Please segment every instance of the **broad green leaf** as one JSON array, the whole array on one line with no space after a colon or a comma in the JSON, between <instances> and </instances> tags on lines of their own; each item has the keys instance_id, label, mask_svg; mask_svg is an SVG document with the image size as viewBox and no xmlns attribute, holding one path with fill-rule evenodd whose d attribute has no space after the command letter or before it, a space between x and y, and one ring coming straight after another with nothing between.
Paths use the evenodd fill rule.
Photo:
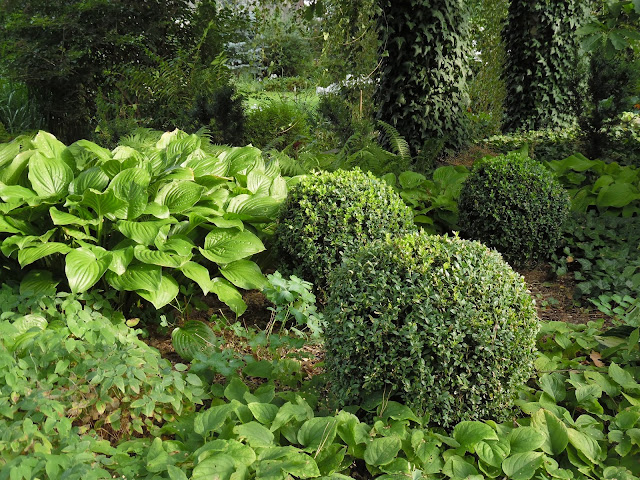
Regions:
<instances>
[{"instance_id":1,"label":"broad green leaf","mask_svg":"<svg viewBox=\"0 0 640 480\"><path fill-rule=\"evenodd\" d=\"M399 175L398 180L400 184L403 189L412 189L418 187L426 180L425 176L418 173L413 172L409 171L405 171Z\"/></svg>"},{"instance_id":2,"label":"broad green leaf","mask_svg":"<svg viewBox=\"0 0 640 480\"><path fill-rule=\"evenodd\" d=\"M240 439L246 439L249 445L255 448L260 447L267 447L272 445L274 440L274 436L272 432L262 425L254 421L234 427L234 432L238 435Z\"/></svg>"},{"instance_id":3,"label":"broad green leaf","mask_svg":"<svg viewBox=\"0 0 640 480\"><path fill-rule=\"evenodd\" d=\"M18 251L18 260L21 267L24 267L36 261L48 256L58 253L66 254L72 249L65 244L56 242L49 242L41 245L25 248Z\"/></svg>"},{"instance_id":4,"label":"broad green leaf","mask_svg":"<svg viewBox=\"0 0 640 480\"><path fill-rule=\"evenodd\" d=\"M126 202L126 212L123 219L133 220L142 214L145 210L148 200L148 188L150 181L150 176L147 171L139 168L129 168L120 172L114 177L109 185L109 190L114 192L117 197Z\"/></svg>"},{"instance_id":5,"label":"broad green leaf","mask_svg":"<svg viewBox=\"0 0 640 480\"><path fill-rule=\"evenodd\" d=\"M99 218L109 214L113 215L122 210L126 207L126 202L120 199L110 190L103 193L93 189L88 189L84 193L80 204L91 208Z\"/></svg>"},{"instance_id":6,"label":"broad green leaf","mask_svg":"<svg viewBox=\"0 0 640 480\"><path fill-rule=\"evenodd\" d=\"M320 478L338 480L348 479L353 480L343 475L339 477L337 477L335 472L339 470L345 458L347 447L340 444L333 444L327 445L320 449L317 455L314 455L320 474L325 476Z\"/></svg>"},{"instance_id":7,"label":"broad green leaf","mask_svg":"<svg viewBox=\"0 0 640 480\"><path fill-rule=\"evenodd\" d=\"M56 292L56 288L59 282L54 282L50 271L32 270L26 274L20 283L19 291L21 295L25 296L40 297L45 297L54 296Z\"/></svg>"},{"instance_id":8,"label":"broad green leaf","mask_svg":"<svg viewBox=\"0 0 640 480\"><path fill-rule=\"evenodd\" d=\"M39 152L45 157L52 159L59 158L61 160L67 147L53 135L47 132L41 130L32 141L33 146L37 148Z\"/></svg>"},{"instance_id":9,"label":"broad green leaf","mask_svg":"<svg viewBox=\"0 0 640 480\"><path fill-rule=\"evenodd\" d=\"M75 142L75 144L89 151L95 155L99 159L104 162L112 159L112 155L110 151L98 145L93 142L83 139Z\"/></svg>"},{"instance_id":10,"label":"broad green leaf","mask_svg":"<svg viewBox=\"0 0 640 480\"><path fill-rule=\"evenodd\" d=\"M205 267L195 262L189 261L179 267L180 271L188 278L196 282L199 286L206 296L211 290L211 280L209 274L209 270Z\"/></svg>"},{"instance_id":11,"label":"broad green leaf","mask_svg":"<svg viewBox=\"0 0 640 480\"><path fill-rule=\"evenodd\" d=\"M150 221L143 222L133 221L125 221L121 220L116 223L116 229L122 233L126 237L142 245L148 246L153 245L162 227L171 223L175 223L175 220L171 219L166 220Z\"/></svg>"},{"instance_id":12,"label":"broad green leaf","mask_svg":"<svg viewBox=\"0 0 640 480\"><path fill-rule=\"evenodd\" d=\"M122 247L111 250L112 258L111 264L109 265L108 269L118 275L123 275L129 265L133 259L134 255L134 248L131 246L124 246Z\"/></svg>"},{"instance_id":13,"label":"broad green leaf","mask_svg":"<svg viewBox=\"0 0 640 480\"><path fill-rule=\"evenodd\" d=\"M541 447L544 452L550 455L558 455L565 449L569 441L567 429L563 422L559 419L551 412L545 409L540 409L532 415L531 427L532 426L545 436L545 440Z\"/></svg>"},{"instance_id":14,"label":"broad green leaf","mask_svg":"<svg viewBox=\"0 0 640 480\"><path fill-rule=\"evenodd\" d=\"M219 268L222 275L233 284L238 287L248 290L256 289L260 290L267 284L267 280L263 275L258 265L251 261L247 260L239 260L228 264Z\"/></svg>"},{"instance_id":15,"label":"broad green leaf","mask_svg":"<svg viewBox=\"0 0 640 480\"><path fill-rule=\"evenodd\" d=\"M512 454L519 453L523 453L536 450L544 445L547 437L541 432L535 428L531 427L519 427L514 429L510 432L508 437L510 444L510 449Z\"/></svg>"},{"instance_id":16,"label":"broad green leaf","mask_svg":"<svg viewBox=\"0 0 640 480\"><path fill-rule=\"evenodd\" d=\"M161 438L155 437L146 455L146 468L148 471L157 473L165 471L167 466L170 462L169 455L163 447Z\"/></svg>"},{"instance_id":17,"label":"broad green leaf","mask_svg":"<svg viewBox=\"0 0 640 480\"><path fill-rule=\"evenodd\" d=\"M258 237L246 230L241 232L235 229L214 228L205 238L204 250L201 247L200 251L204 257L216 263L225 264L248 257L265 249L264 246Z\"/></svg>"},{"instance_id":18,"label":"broad green leaf","mask_svg":"<svg viewBox=\"0 0 640 480\"><path fill-rule=\"evenodd\" d=\"M623 369L618 365L614 362L612 362L609 367L608 372L610 377L619 385L627 389L640 389L640 385L636 382L633 376L628 372Z\"/></svg>"},{"instance_id":19,"label":"broad green leaf","mask_svg":"<svg viewBox=\"0 0 640 480\"><path fill-rule=\"evenodd\" d=\"M134 257L142 263L162 266L170 268L179 268L190 260L190 256L183 257L183 256L174 255L164 252L150 249L142 245L137 245L134 249Z\"/></svg>"},{"instance_id":20,"label":"broad green leaf","mask_svg":"<svg viewBox=\"0 0 640 480\"><path fill-rule=\"evenodd\" d=\"M220 158L216 156L205 153L203 150L196 150L190 154L187 159L182 165L193 170L195 178L207 175L211 175L223 177L227 174L230 163L226 160Z\"/></svg>"},{"instance_id":21,"label":"broad green leaf","mask_svg":"<svg viewBox=\"0 0 640 480\"><path fill-rule=\"evenodd\" d=\"M543 465L543 452L525 452L523 453L517 453L505 459L502 464L502 468L505 474L510 478L514 480L528 480L533 477L537 469Z\"/></svg>"},{"instance_id":22,"label":"broad green leaf","mask_svg":"<svg viewBox=\"0 0 640 480\"><path fill-rule=\"evenodd\" d=\"M264 171L264 162L262 158L262 152L254 147L248 146L246 147L233 147L227 151L220 154L220 158L229 162L230 164L227 174L229 176L235 176L238 174L246 173L250 170L255 169L256 166L261 166Z\"/></svg>"},{"instance_id":23,"label":"broad green leaf","mask_svg":"<svg viewBox=\"0 0 640 480\"><path fill-rule=\"evenodd\" d=\"M453 431L453 438L464 448L469 452L473 453L475 445L481 441L486 440L498 440L495 430L488 425L484 423L476 421L463 421L456 425Z\"/></svg>"},{"instance_id":24,"label":"broad green leaf","mask_svg":"<svg viewBox=\"0 0 640 480\"><path fill-rule=\"evenodd\" d=\"M172 344L176 352L183 359L190 362L194 359L197 353L202 352L213 352L218 343L217 338L209 326L199 321L187 321L180 327L174 329L172 333Z\"/></svg>"},{"instance_id":25,"label":"broad green leaf","mask_svg":"<svg viewBox=\"0 0 640 480\"><path fill-rule=\"evenodd\" d=\"M288 191L287 184L285 179L281 177L276 177L273 181L269 191L269 196L276 199L280 200L284 200L287 196Z\"/></svg>"},{"instance_id":26,"label":"broad green leaf","mask_svg":"<svg viewBox=\"0 0 640 480\"><path fill-rule=\"evenodd\" d=\"M249 391L248 387L236 376L234 376L226 387L224 391L224 396L229 400L233 401L233 400L237 401L241 403L245 403L245 396Z\"/></svg>"},{"instance_id":27,"label":"broad green leaf","mask_svg":"<svg viewBox=\"0 0 640 480\"><path fill-rule=\"evenodd\" d=\"M477 475L478 472L474 465L468 463L465 459L458 455L453 455L448 458L441 472L449 477L465 479Z\"/></svg>"},{"instance_id":28,"label":"broad green leaf","mask_svg":"<svg viewBox=\"0 0 640 480\"><path fill-rule=\"evenodd\" d=\"M191 480L209 480L213 479L218 480L230 480L232 474L237 470L233 458L225 454L216 454L206 458L193 469Z\"/></svg>"},{"instance_id":29,"label":"broad green leaf","mask_svg":"<svg viewBox=\"0 0 640 480\"><path fill-rule=\"evenodd\" d=\"M107 272L105 277L108 283L117 290L135 291L139 290L156 291L160 288L162 277L162 270L160 266L139 264L137 265L130 265L122 275L118 275L111 271Z\"/></svg>"},{"instance_id":30,"label":"broad green leaf","mask_svg":"<svg viewBox=\"0 0 640 480\"><path fill-rule=\"evenodd\" d=\"M196 183L188 181L176 181L164 186L158 193L154 201L159 204L167 207L171 213L180 213L194 206L200 199L203 192L204 188Z\"/></svg>"},{"instance_id":31,"label":"broad green leaf","mask_svg":"<svg viewBox=\"0 0 640 480\"><path fill-rule=\"evenodd\" d=\"M63 212L59 210L55 207L51 207L49 211L52 220L55 225L73 225L80 226L91 225L95 225L98 223L97 219L93 219L89 220L78 217L67 212Z\"/></svg>"},{"instance_id":32,"label":"broad green leaf","mask_svg":"<svg viewBox=\"0 0 640 480\"><path fill-rule=\"evenodd\" d=\"M158 309L170 303L179 294L179 287L177 281L171 276L164 273L161 277L159 288L151 290L141 289L136 291L138 294L150 302Z\"/></svg>"},{"instance_id":33,"label":"broad green leaf","mask_svg":"<svg viewBox=\"0 0 640 480\"><path fill-rule=\"evenodd\" d=\"M93 189L99 191L103 191L107 186L109 182L109 177L98 167L92 167L80 173L70 184L70 193L81 195L88 189Z\"/></svg>"},{"instance_id":34,"label":"broad green leaf","mask_svg":"<svg viewBox=\"0 0 640 480\"><path fill-rule=\"evenodd\" d=\"M573 447L591 462L597 466L600 462L602 452L600 446L594 438L570 427L568 430L568 435L569 441Z\"/></svg>"},{"instance_id":35,"label":"broad green leaf","mask_svg":"<svg viewBox=\"0 0 640 480\"><path fill-rule=\"evenodd\" d=\"M389 401L384 404L384 410L380 412L380 417L384 419L405 420L410 420L420 425L421 421L409 407L400 403L393 401Z\"/></svg>"},{"instance_id":36,"label":"broad green leaf","mask_svg":"<svg viewBox=\"0 0 640 480\"><path fill-rule=\"evenodd\" d=\"M227 281L220 278L214 278L211 282L210 291L216 294L219 300L226 304L238 316L242 315L245 311L247 307L246 303L243 300L241 295L236 288Z\"/></svg>"},{"instance_id":37,"label":"broad green leaf","mask_svg":"<svg viewBox=\"0 0 640 480\"><path fill-rule=\"evenodd\" d=\"M256 478L263 480L285 480L289 478L298 478L302 479L319 477L320 473L317 465L314 459L307 455L301 453L295 452L273 460L259 460L256 465Z\"/></svg>"},{"instance_id":38,"label":"broad green leaf","mask_svg":"<svg viewBox=\"0 0 640 480\"><path fill-rule=\"evenodd\" d=\"M268 222L275 221L282 201L270 196L261 196L241 194L231 199L226 207L227 213L225 217L257 222Z\"/></svg>"},{"instance_id":39,"label":"broad green leaf","mask_svg":"<svg viewBox=\"0 0 640 480\"><path fill-rule=\"evenodd\" d=\"M201 411L195 415L193 431L197 434L203 437L207 437L210 434L218 431L229 417L234 414L234 411L238 404L238 401L232 400L231 402L216 406L211 407L205 411Z\"/></svg>"},{"instance_id":40,"label":"broad green leaf","mask_svg":"<svg viewBox=\"0 0 640 480\"><path fill-rule=\"evenodd\" d=\"M24 201L32 199L38 196L35 192L25 187L17 185L6 185L0 184L0 199L5 202L20 201L20 205L22 205Z\"/></svg>"},{"instance_id":41,"label":"broad green leaf","mask_svg":"<svg viewBox=\"0 0 640 480\"><path fill-rule=\"evenodd\" d=\"M322 445L328 445L332 444L336 436L337 430L337 426L338 420L334 417L316 417L306 421L301 427L297 435L298 442L305 447L307 451L316 451Z\"/></svg>"},{"instance_id":42,"label":"broad green leaf","mask_svg":"<svg viewBox=\"0 0 640 480\"><path fill-rule=\"evenodd\" d=\"M69 185L73 179L73 172L69 166L62 160L58 158L47 158L38 152L31 157L29 161L29 170L28 177L33 189L41 198L52 199L56 199L61 198L67 195Z\"/></svg>"},{"instance_id":43,"label":"broad green leaf","mask_svg":"<svg viewBox=\"0 0 640 480\"><path fill-rule=\"evenodd\" d=\"M558 403L562 401L566 398L566 392L565 381L563 376L554 372L551 374L544 374L539 378L538 382L543 391L549 395Z\"/></svg>"},{"instance_id":44,"label":"broad green leaf","mask_svg":"<svg viewBox=\"0 0 640 480\"><path fill-rule=\"evenodd\" d=\"M271 379L273 373L274 367L271 361L265 360L259 360L247 364L243 370L243 374L246 376L251 376L263 378L267 379Z\"/></svg>"},{"instance_id":45,"label":"broad green leaf","mask_svg":"<svg viewBox=\"0 0 640 480\"><path fill-rule=\"evenodd\" d=\"M1 182L7 185L15 185L18 181L29 163L30 158L36 153L35 150L28 150L17 155L8 166L3 167L0 171L0 182Z\"/></svg>"},{"instance_id":46,"label":"broad green leaf","mask_svg":"<svg viewBox=\"0 0 640 480\"><path fill-rule=\"evenodd\" d=\"M202 462L206 458L212 455L212 453L222 453L230 456L233 460L236 468L245 467L253 464L257 458L256 454L252 448L242 443L232 439L218 439L207 443L194 452L193 456L198 459L198 462Z\"/></svg>"},{"instance_id":47,"label":"broad green leaf","mask_svg":"<svg viewBox=\"0 0 640 480\"><path fill-rule=\"evenodd\" d=\"M256 420L262 424L267 425L272 423L276 416L278 411L278 407L276 405L268 403L249 402L248 407L251 412Z\"/></svg>"},{"instance_id":48,"label":"broad green leaf","mask_svg":"<svg viewBox=\"0 0 640 480\"><path fill-rule=\"evenodd\" d=\"M247 176L247 189L251 191L254 194L261 196L269 196L269 192L272 181L273 180L266 175L255 171L251 171Z\"/></svg>"},{"instance_id":49,"label":"broad green leaf","mask_svg":"<svg viewBox=\"0 0 640 480\"><path fill-rule=\"evenodd\" d=\"M480 459L489 465L496 467L501 467L502 461L511 453L509 441L505 438L498 440L487 440L479 442L475 447L475 452Z\"/></svg>"},{"instance_id":50,"label":"broad green leaf","mask_svg":"<svg viewBox=\"0 0 640 480\"><path fill-rule=\"evenodd\" d=\"M35 314L28 314L15 319L12 324L14 328L20 333L24 333L28 331L33 328L35 328L39 330L43 330L47 327L48 323L45 317L41 315Z\"/></svg>"},{"instance_id":51,"label":"broad green leaf","mask_svg":"<svg viewBox=\"0 0 640 480\"><path fill-rule=\"evenodd\" d=\"M604 187L599 191L597 199L597 205L600 207L623 207L640 198L638 188L631 184L627 183L615 183Z\"/></svg>"},{"instance_id":52,"label":"broad green leaf","mask_svg":"<svg viewBox=\"0 0 640 480\"><path fill-rule=\"evenodd\" d=\"M169 475L170 480L189 480L189 479L186 475L183 470L173 465L167 465L167 471Z\"/></svg>"},{"instance_id":53,"label":"broad green leaf","mask_svg":"<svg viewBox=\"0 0 640 480\"><path fill-rule=\"evenodd\" d=\"M168 207L154 202L149 202L146 206L143 214L147 215L151 215L159 219L165 219L169 218L170 214Z\"/></svg>"},{"instance_id":54,"label":"broad green leaf","mask_svg":"<svg viewBox=\"0 0 640 480\"><path fill-rule=\"evenodd\" d=\"M79 293L84 292L97 283L106 271L112 260L112 255L108 252L98 258L91 250L84 248L79 248L67 253L66 260L65 271L72 293Z\"/></svg>"},{"instance_id":55,"label":"broad green leaf","mask_svg":"<svg viewBox=\"0 0 640 480\"><path fill-rule=\"evenodd\" d=\"M368 465L379 466L390 463L398 454L402 446L401 441L398 437L385 437L383 438L375 438L367 445L364 454L364 459Z\"/></svg>"}]
</instances>

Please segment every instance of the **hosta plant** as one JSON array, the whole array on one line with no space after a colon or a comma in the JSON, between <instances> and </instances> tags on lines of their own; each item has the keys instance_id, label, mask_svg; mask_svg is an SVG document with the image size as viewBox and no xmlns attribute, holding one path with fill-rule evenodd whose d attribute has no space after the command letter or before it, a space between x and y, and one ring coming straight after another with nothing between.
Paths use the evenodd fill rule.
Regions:
<instances>
[{"instance_id":1,"label":"hosta plant","mask_svg":"<svg viewBox=\"0 0 640 480\"><path fill-rule=\"evenodd\" d=\"M205 295L212 291L239 315L246 308L237 288L260 288L265 281L258 266L248 258L264 249L261 237L288 191L277 162L265 163L259 150L252 147L236 148L212 146L204 137L177 131L164 133L145 131L127 137L112 152L84 139L68 146L42 131L36 137L0 145L0 266L12 271L39 269L51 271L75 293L86 291L94 286L126 292L135 292L158 308L170 303L178 295L180 281L196 282Z\"/></svg>"}]
</instances>

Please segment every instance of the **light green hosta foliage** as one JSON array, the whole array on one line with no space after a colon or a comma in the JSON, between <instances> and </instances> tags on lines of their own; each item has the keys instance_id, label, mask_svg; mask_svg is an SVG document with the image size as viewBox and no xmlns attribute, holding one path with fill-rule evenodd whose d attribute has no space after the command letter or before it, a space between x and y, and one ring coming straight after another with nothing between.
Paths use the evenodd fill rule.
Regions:
<instances>
[{"instance_id":1,"label":"light green hosta foliage","mask_svg":"<svg viewBox=\"0 0 640 480\"><path fill-rule=\"evenodd\" d=\"M32 138L0 146L0 238L3 257L0 266L17 269L45 268L66 279L72 292L84 292L100 282L101 287L135 292L159 308L171 302L178 294L178 282L187 280L197 283L205 295L212 291L239 315L246 307L237 288L260 288L265 281L258 266L248 258L264 249L261 236L288 192L277 162L265 163L259 150L252 147L237 148L213 146L206 139L176 130L168 133L145 132L128 137L112 152L84 139L67 147L45 131Z\"/></svg>"}]
</instances>

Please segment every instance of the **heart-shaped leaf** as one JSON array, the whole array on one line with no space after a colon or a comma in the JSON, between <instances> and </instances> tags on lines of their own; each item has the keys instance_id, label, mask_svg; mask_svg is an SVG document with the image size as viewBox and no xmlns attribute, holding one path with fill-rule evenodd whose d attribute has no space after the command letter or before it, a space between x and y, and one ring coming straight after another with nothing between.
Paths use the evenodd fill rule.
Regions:
<instances>
[{"instance_id":1,"label":"heart-shaped leaf","mask_svg":"<svg viewBox=\"0 0 640 480\"><path fill-rule=\"evenodd\" d=\"M98 258L92 250L84 248L79 248L67 253L66 260L65 271L72 293L80 293L87 290L97 283L106 271L112 260L112 254L106 253Z\"/></svg>"}]
</instances>

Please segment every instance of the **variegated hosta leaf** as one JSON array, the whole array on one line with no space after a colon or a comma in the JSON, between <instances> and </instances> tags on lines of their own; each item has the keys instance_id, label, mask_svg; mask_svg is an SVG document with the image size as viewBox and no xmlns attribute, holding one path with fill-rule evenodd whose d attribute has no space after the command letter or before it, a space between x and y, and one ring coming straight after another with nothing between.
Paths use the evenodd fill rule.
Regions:
<instances>
[{"instance_id":1,"label":"variegated hosta leaf","mask_svg":"<svg viewBox=\"0 0 640 480\"><path fill-rule=\"evenodd\" d=\"M217 338L211 328L202 322L198 321L186 321L184 325L173 330L172 335L172 344L177 354L186 361L192 361L199 352L213 352L218 343Z\"/></svg>"},{"instance_id":2,"label":"variegated hosta leaf","mask_svg":"<svg viewBox=\"0 0 640 480\"><path fill-rule=\"evenodd\" d=\"M163 274L161 277L160 285L157 289L148 291L144 290L138 290L137 293L144 298L153 304L156 309L159 309L168 304L179 294L179 287L177 281L169 275Z\"/></svg>"}]
</instances>

